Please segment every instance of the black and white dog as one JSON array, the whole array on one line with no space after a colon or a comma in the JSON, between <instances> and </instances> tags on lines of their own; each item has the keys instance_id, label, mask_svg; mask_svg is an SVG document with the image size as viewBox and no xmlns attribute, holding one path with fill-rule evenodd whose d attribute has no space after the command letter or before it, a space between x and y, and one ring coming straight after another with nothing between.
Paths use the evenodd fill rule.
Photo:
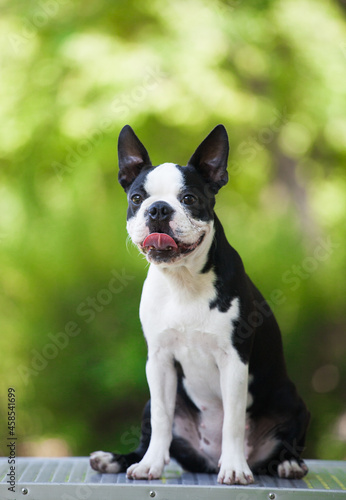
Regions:
<instances>
[{"instance_id":1,"label":"black and white dog","mask_svg":"<svg viewBox=\"0 0 346 500\"><path fill-rule=\"evenodd\" d=\"M227 164L229 148L227 132L220 124L204 140L184 167L171 163L152 166L148 153L130 126L124 126L119 137L119 181L128 196L127 229L132 240L151 264L144 286L140 307L140 317L148 348L146 371L151 397L143 413L141 442L137 450L124 456L99 451L91 454L90 462L93 469L102 472L127 472L128 477L138 479L159 478L170 457L175 458L186 470L194 472L218 473L218 482L229 484L248 484L253 482L253 474L275 474L284 478L302 478L308 470L301 457L310 415L286 372L280 331L270 307L246 274L241 258L228 242L220 222L213 210L217 191L228 181Z\"/></svg>"}]
</instances>

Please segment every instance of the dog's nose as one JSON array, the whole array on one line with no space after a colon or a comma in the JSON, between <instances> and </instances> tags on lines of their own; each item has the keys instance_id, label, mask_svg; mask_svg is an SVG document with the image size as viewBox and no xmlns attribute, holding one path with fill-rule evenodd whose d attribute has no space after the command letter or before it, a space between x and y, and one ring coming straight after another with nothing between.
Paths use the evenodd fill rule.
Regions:
<instances>
[{"instance_id":1,"label":"dog's nose","mask_svg":"<svg viewBox=\"0 0 346 500\"><path fill-rule=\"evenodd\" d=\"M168 203L161 201L153 203L150 207L149 206L148 212L150 219L157 221L160 221L169 219L174 210L173 209Z\"/></svg>"}]
</instances>

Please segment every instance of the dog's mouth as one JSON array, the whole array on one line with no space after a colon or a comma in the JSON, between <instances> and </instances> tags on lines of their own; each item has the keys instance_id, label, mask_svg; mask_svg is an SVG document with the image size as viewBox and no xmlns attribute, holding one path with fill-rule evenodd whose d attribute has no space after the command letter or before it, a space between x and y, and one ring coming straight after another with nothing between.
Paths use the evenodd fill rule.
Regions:
<instances>
[{"instance_id":1,"label":"dog's mouth","mask_svg":"<svg viewBox=\"0 0 346 500\"><path fill-rule=\"evenodd\" d=\"M203 233L199 239L194 243L189 245L174 239L169 235L165 233L151 233L146 237L141 245L140 245L142 252L148 255L148 257L155 259L153 260L168 261L173 260L175 257L193 252L202 242L205 234Z\"/></svg>"}]
</instances>

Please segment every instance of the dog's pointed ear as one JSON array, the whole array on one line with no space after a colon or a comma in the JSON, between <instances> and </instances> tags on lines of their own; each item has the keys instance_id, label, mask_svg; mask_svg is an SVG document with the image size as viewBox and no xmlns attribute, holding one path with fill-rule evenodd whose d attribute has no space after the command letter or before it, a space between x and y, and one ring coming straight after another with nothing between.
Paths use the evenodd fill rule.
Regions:
<instances>
[{"instance_id":1,"label":"dog's pointed ear","mask_svg":"<svg viewBox=\"0 0 346 500\"><path fill-rule=\"evenodd\" d=\"M147 151L134 132L132 128L128 125L124 126L119 135L118 144L118 149L119 171L118 178L119 182L126 192L139 174L143 167L152 165Z\"/></svg>"},{"instance_id":2,"label":"dog's pointed ear","mask_svg":"<svg viewBox=\"0 0 346 500\"><path fill-rule=\"evenodd\" d=\"M217 125L198 147L187 164L194 167L210 185L211 189L216 193L222 186L226 184L228 180L227 165L229 150L229 145L227 131L223 125Z\"/></svg>"}]
</instances>

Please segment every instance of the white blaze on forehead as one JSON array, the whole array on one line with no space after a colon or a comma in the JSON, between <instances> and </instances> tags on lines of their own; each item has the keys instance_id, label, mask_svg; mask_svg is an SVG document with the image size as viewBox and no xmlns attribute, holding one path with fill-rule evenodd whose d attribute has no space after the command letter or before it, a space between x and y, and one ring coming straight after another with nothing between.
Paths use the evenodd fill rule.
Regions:
<instances>
[{"instance_id":1,"label":"white blaze on forehead","mask_svg":"<svg viewBox=\"0 0 346 500\"><path fill-rule=\"evenodd\" d=\"M145 182L144 187L149 196L157 196L172 195L177 196L183 187L184 183L182 174L179 170L174 163L165 163L160 165L150 172L147 177Z\"/></svg>"}]
</instances>

